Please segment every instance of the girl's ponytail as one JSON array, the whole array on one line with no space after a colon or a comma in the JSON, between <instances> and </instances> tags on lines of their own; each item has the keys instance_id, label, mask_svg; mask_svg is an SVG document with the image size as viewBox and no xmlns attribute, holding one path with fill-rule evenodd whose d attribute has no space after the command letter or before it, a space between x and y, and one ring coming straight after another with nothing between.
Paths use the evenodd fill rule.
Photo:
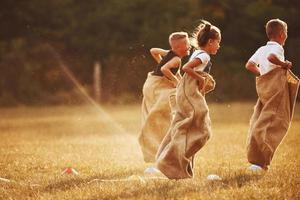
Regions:
<instances>
[{"instance_id":1,"label":"girl's ponytail","mask_svg":"<svg viewBox=\"0 0 300 200\"><path fill-rule=\"evenodd\" d=\"M202 20L201 19L201 24L197 27L191 39L192 41L192 45L197 48L197 47L201 47L206 45L210 38L211 39L216 39L221 37L220 30L216 27L212 25L208 21Z\"/></svg>"}]
</instances>

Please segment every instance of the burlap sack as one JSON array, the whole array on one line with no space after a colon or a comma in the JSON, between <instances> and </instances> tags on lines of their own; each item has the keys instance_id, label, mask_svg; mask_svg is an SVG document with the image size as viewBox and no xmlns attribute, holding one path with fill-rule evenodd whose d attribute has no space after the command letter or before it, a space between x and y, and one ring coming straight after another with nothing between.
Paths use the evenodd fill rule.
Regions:
<instances>
[{"instance_id":1,"label":"burlap sack","mask_svg":"<svg viewBox=\"0 0 300 200\"><path fill-rule=\"evenodd\" d=\"M205 78L204 85L203 89L200 92L204 95L214 90L215 88L216 83L215 82L212 76L209 74L205 72L198 72L201 76Z\"/></svg>"},{"instance_id":2,"label":"burlap sack","mask_svg":"<svg viewBox=\"0 0 300 200\"><path fill-rule=\"evenodd\" d=\"M250 163L258 165L265 169L267 169L277 148L282 141L288 130L293 115L299 84L299 80L291 71L280 68L276 68L265 75L256 78L256 88L258 96L258 100L254 109L254 112L251 118L247 142L247 156Z\"/></svg>"},{"instance_id":3,"label":"burlap sack","mask_svg":"<svg viewBox=\"0 0 300 200\"><path fill-rule=\"evenodd\" d=\"M176 109L175 115L167 134L160 145L157 155L156 165L159 170L170 179L176 179L189 178L193 177L193 160L194 156L204 145L211 135L211 123L207 104L203 94L199 90L197 81L185 73L177 88L176 95ZM207 89L204 89L204 93L206 93L214 89L208 85L215 85L214 81L211 76L207 76L207 74L203 72L199 73L207 77L206 83Z\"/></svg>"},{"instance_id":4,"label":"burlap sack","mask_svg":"<svg viewBox=\"0 0 300 200\"><path fill-rule=\"evenodd\" d=\"M149 73L143 88L142 113L142 128L138 138L141 149L143 153L145 163L146 162L154 162L155 158L158 148L168 129L170 125L171 119L171 110L169 101L169 97L173 94L175 94L175 84L166 78L161 76L156 76Z\"/></svg>"}]
</instances>

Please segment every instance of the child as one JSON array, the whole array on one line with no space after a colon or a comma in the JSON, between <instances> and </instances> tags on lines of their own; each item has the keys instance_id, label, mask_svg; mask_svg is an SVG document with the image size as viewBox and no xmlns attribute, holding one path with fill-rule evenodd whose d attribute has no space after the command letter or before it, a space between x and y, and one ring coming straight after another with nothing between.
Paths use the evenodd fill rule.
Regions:
<instances>
[{"instance_id":1,"label":"child","mask_svg":"<svg viewBox=\"0 0 300 200\"><path fill-rule=\"evenodd\" d=\"M267 170L273 157L274 153L286 134L293 114L295 102L299 85L299 80L296 76L292 74L290 70L292 63L284 59L284 51L283 46L287 37L287 25L284 21L277 19L272 19L266 23L266 33L269 40L266 45L259 48L246 64L246 68L258 76L256 79L256 88L258 95L258 100L254 109L254 112L251 118L248 138L247 143L247 154L248 160L252 165L248 168L254 171L263 169Z\"/></svg>"},{"instance_id":2,"label":"child","mask_svg":"<svg viewBox=\"0 0 300 200\"><path fill-rule=\"evenodd\" d=\"M183 66L182 70L186 72L177 87L176 96L176 109L175 116L171 123L169 131L163 140L158 150L156 164L157 168L166 176L171 179L189 178L193 177L193 160L194 156L204 145L211 135L211 123L207 104L204 95L208 92L214 89L215 83L211 76L207 72L211 65L210 62L210 54L215 55L220 46L221 34L219 29L208 22L204 21L199 26L194 35L197 42L198 49L192 55L188 63Z\"/></svg>"},{"instance_id":3,"label":"child","mask_svg":"<svg viewBox=\"0 0 300 200\"><path fill-rule=\"evenodd\" d=\"M171 48L169 51L157 48L152 48L150 51L153 57L158 63L157 67L154 71L149 73L146 81L143 87L142 117L142 129L139 137L139 141L143 154L145 162L154 162L158 147L169 127L171 118L171 112L169 104L169 96L173 93L175 93L175 88L181 77L177 73L181 63L181 58L189 54L190 45L187 32L174 32L169 37L169 41Z\"/></svg>"}]
</instances>

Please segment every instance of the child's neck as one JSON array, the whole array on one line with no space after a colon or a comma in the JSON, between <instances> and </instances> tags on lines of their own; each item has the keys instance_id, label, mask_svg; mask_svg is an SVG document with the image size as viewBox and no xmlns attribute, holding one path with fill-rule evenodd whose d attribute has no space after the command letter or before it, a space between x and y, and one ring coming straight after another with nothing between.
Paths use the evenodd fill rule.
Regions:
<instances>
[{"instance_id":1,"label":"child's neck","mask_svg":"<svg viewBox=\"0 0 300 200\"><path fill-rule=\"evenodd\" d=\"M210 54L209 51L209 49L205 47L200 47L199 49L204 51L209 54Z\"/></svg>"},{"instance_id":2,"label":"child's neck","mask_svg":"<svg viewBox=\"0 0 300 200\"><path fill-rule=\"evenodd\" d=\"M268 41L279 43L277 44L280 44L282 46L283 45L280 39L276 38L273 38Z\"/></svg>"}]
</instances>

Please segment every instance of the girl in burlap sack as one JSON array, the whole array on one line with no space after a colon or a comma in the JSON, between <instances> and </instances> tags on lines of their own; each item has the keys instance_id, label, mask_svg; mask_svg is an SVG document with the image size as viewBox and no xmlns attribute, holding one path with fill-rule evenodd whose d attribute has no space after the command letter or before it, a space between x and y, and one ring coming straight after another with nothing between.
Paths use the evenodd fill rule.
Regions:
<instances>
[{"instance_id":1,"label":"girl in burlap sack","mask_svg":"<svg viewBox=\"0 0 300 200\"><path fill-rule=\"evenodd\" d=\"M156 166L164 175L171 179L176 179L189 178L193 177L193 160L195 155L204 145L211 135L211 123L209 115L209 110L205 98L205 94L213 90L215 86L215 83L213 79L209 74L211 64L210 61L210 54L216 54L220 46L221 34L219 29L208 22L203 21L196 30L194 37L197 42L198 49L192 55L188 63L183 66L182 70L186 72L177 87L176 94L176 102L175 115L171 123L170 129L161 144L157 154Z\"/></svg>"},{"instance_id":2,"label":"girl in burlap sack","mask_svg":"<svg viewBox=\"0 0 300 200\"><path fill-rule=\"evenodd\" d=\"M169 37L169 42L172 50L166 50L158 48L152 48L150 51L153 57L158 63L158 64L154 71L149 73L143 88L142 115L142 128L138 138L145 162L154 162L158 148L169 127L171 119L171 111L169 103L169 98L172 93L175 93L175 89L181 77L177 72L181 64L181 58L189 54L190 45L187 32L174 32Z\"/></svg>"}]
</instances>

